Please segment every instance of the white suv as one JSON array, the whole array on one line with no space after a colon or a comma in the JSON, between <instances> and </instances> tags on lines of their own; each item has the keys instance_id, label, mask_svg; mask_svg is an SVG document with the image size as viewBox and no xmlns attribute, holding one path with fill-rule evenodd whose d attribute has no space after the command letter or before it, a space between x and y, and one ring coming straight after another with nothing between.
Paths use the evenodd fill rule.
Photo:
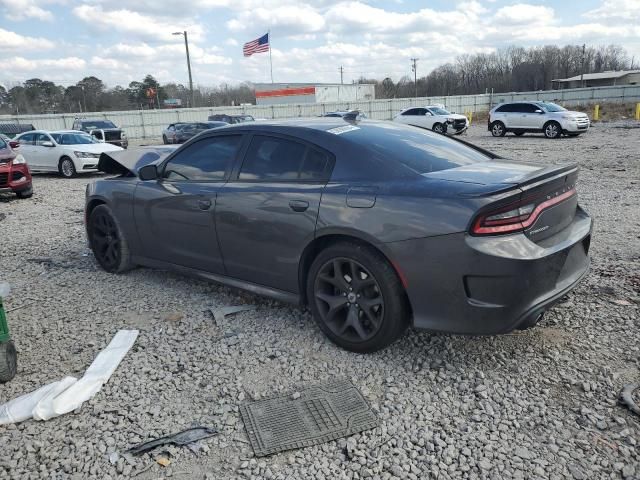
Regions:
<instances>
[{"instance_id":1,"label":"white suv","mask_svg":"<svg viewBox=\"0 0 640 480\"><path fill-rule=\"evenodd\" d=\"M494 137L504 136L508 131L520 136L527 132L543 132L547 138L558 138L563 134L570 136L576 136L587 131L590 126L590 119L585 113L567 110L553 102L521 101L500 104L489 112L488 129Z\"/></svg>"}]
</instances>

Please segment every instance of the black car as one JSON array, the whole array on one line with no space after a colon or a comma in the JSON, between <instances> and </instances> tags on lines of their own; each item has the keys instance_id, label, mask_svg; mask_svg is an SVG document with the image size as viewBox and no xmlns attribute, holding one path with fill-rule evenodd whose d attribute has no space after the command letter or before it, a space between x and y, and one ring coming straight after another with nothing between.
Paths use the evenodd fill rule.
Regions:
<instances>
[{"instance_id":1,"label":"black car","mask_svg":"<svg viewBox=\"0 0 640 480\"><path fill-rule=\"evenodd\" d=\"M370 352L392 343L411 325L417 328L467 334L497 334L534 325L551 305L573 288L588 270L592 220L578 204L576 189L579 168L574 164L546 166L501 158L473 145L418 128L390 122L346 121L338 117L247 123L206 131L177 149L162 148L135 152L107 152L101 156L99 169L122 177L96 181L87 187L86 204L87 232L96 260L108 272L122 272L137 265L175 270L310 307L320 328L337 344L352 351Z\"/></svg>"},{"instance_id":2,"label":"black car","mask_svg":"<svg viewBox=\"0 0 640 480\"><path fill-rule=\"evenodd\" d=\"M254 117L250 115L239 115L219 114L209 115L208 120L211 121L221 121L230 124L242 123L247 122L251 122L255 121Z\"/></svg>"},{"instance_id":3,"label":"black car","mask_svg":"<svg viewBox=\"0 0 640 480\"><path fill-rule=\"evenodd\" d=\"M78 118L74 120L72 129L88 133L97 139L97 140L119 146L123 148L128 148L128 140L124 131L116 126L114 123L108 120L100 119L94 119Z\"/></svg>"}]
</instances>

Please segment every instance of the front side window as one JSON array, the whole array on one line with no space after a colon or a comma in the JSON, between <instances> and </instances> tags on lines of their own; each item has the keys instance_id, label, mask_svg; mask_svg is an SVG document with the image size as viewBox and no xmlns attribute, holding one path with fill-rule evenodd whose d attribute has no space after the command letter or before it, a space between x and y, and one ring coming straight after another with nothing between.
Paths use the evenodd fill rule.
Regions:
<instances>
[{"instance_id":1,"label":"front side window","mask_svg":"<svg viewBox=\"0 0 640 480\"><path fill-rule=\"evenodd\" d=\"M166 165L164 171L164 178L171 180L219 181L223 180L238 152L242 139L242 135L232 135L234 136L214 137L203 139L179 151Z\"/></svg>"},{"instance_id":2,"label":"front side window","mask_svg":"<svg viewBox=\"0 0 640 480\"><path fill-rule=\"evenodd\" d=\"M255 135L252 140L239 174L239 180L250 181L254 180L271 181L307 181L322 180L325 176L328 159L327 155L319 151L297 142L281 138Z\"/></svg>"},{"instance_id":3,"label":"front side window","mask_svg":"<svg viewBox=\"0 0 640 480\"><path fill-rule=\"evenodd\" d=\"M51 142L51 140L48 135L41 133L35 135L35 145L40 146L42 146L44 142Z\"/></svg>"}]
</instances>

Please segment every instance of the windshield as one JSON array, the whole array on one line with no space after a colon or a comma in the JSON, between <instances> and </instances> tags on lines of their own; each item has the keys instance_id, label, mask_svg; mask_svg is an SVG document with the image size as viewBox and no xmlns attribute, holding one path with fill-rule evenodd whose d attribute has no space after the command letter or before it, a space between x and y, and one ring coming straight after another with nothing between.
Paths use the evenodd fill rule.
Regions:
<instances>
[{"instance_id":1,"label":"windshield","mask_svg":"<svg viewBox=\"0 0 640 480\"><path fill-rule=\"evenodd\" d=\"M442 108L438 107L429 107L428 110L430 110L433 114L438 115L448 115L451 113L450 112Z\"/></svg>"},{"instance_id":2,"label":"windshield","mask_svg":"<svg viewBox=\"0 0 640 480\"><path fill-rule=\"evenodd\" d=\"M566 111L566 109L561 106L551 102L544 102L540 104L539 104L545 111L550 112L557 112Z\"/></svg>"},{"instance_id":3,"label":"windshield","mask_svg":"<svg viewBox=\"0 0 640 480\"><path fill-rule=\"evenodd\" d=\"M72 145L89 144L98 143L98 141L93 137L87 134L73 133L50 133L51 136L57 144L62 145Z\"/></svg>"},{"instance_id":4,"label":"windshield","mask_svg":"<svg viewBox=\"0 0 640 480\"><path fill-rule=\"evenodd\" d=\"M98 121L83 122L82 124L83 128L88 130L99 129L103 129L118 128L110 121L102 121L98 120Z\"/></svg>"}]
</instances>

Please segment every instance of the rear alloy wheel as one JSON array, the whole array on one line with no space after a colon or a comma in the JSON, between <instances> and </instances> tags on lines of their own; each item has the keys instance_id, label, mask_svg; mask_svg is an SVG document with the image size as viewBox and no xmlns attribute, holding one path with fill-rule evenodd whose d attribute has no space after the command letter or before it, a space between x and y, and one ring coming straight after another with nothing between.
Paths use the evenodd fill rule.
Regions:
<instances>
[{"instance_id":1,"label":"rear alloy wheel","mask_svg":"<svg viewBox=\"0 0 640 480\"><path fill-rule=\"evenodd\" d=\"M99 205L91 212L88 223L88 234L91 247L95 257L98 262L105 271L112 273L120 273L132 268L128 244L121 228L110 208L106 205Z\"/></svg>"},{"instance_id":2,"label":"rear alloy wheel","mask_svg":"<svg viewBox=\"0 0 640 480\"><path fill-rule=\"evenodd\" d=\"M562 129L559 123L554 121L552 121L547 123L544 127L544 133L545 137L552 139L560 138L562 134Z\"/></svg>"},{"instance_id":3,"label":"rear alloy wheel","mask_svg":"<svg viewBox=\"0 0 640 480\"><path fill-rule=\"evenodd\" d=\"M68 178L72 178L76 175L76 171L75 166L71 158L67 157L62 157L59 164L59 172L63 177Z\"/></svg>"},{"instance_id":4,"label":"rear alloy wheel","mask_svg":"<svg viewBox=\"0 0 640 480\"><path fill-rule=\"evenodd\" d=\"M499 121L495 121L491 126L491 130L492 136L497 137L502 137L506 134L506 130L505 125L501 122Z\"/></svg>"},{"instance_id":5,"label":"rear alloy wheel","mask_svg":"<svg viewBox=\"0 0 640 480\"><path fill-rule=\"evenodd\" d=\"M432 128L432 131L439 134L443 134L446 133L446 126L441 123L435 123Z\"/></svg>"},{"instance_id":6,"label":"rear alloy wheel","mask_svg":"<svg viewBox=\"0 0 640 480\"><path fill-rule=\"evenodd\" d=\"M407 326L407 305L406 296L397 274L382 255L370 248L357 243L341 243L332 246L321 252L311 266L307 284L307 297L315 319L321 329L334 343L347 350L362 353L374 352L389 345L403 333Z\"/></svg>"}]
</instances>

